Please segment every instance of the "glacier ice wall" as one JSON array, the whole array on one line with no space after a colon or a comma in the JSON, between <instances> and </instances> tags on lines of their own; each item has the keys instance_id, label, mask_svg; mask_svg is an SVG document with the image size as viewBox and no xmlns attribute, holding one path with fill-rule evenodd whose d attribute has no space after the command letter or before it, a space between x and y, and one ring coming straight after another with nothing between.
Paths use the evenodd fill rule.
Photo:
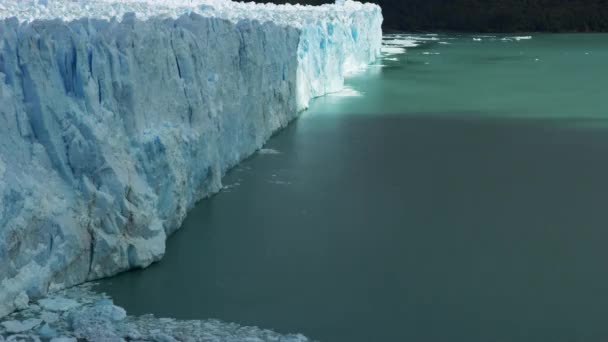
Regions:
<instances>
[{"instance_id":1,"label":"glacier ice wall","mask_svg":"<svg viewBox=\"0 0 608 342\"><path fill-rule=\"evenodd\" d=\"M220 190L223 173L262 146L271 135L297 116L311 98L341 89L346 74L374 60L380 52L382 15L379 6L353 2L315 7L247 4L220 0L167 0L160 2L137 0L114 4L109 0L85 1L45 0L7 0L0 3L0 317L14 310L25 296L38 297L52 291L138 267L145 267L163 256L166 237L179 228L188 210L199 200Z\"/></svg>"}]
</instances>

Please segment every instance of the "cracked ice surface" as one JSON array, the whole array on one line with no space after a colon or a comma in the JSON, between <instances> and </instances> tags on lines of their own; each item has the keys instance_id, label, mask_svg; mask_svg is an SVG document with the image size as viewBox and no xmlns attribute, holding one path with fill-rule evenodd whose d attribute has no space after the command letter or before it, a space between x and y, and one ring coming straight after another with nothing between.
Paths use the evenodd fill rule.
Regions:
<instances>
[{"instance_id":1,"label":"cracked ice surface","mask_svg":"<svg viewBox=\"0 0 608 342\"><path fill-rule=\"evenodd\" d=\"M341 90L345 75L370 62L380 54L382 16L379 6L349 1L318 7L241 4L220 0L127 1L0 0L0 317L50 292L134 268L145 267L164 256L166 237L178 228L195 202L222 189L221 177L231 167L260 148L273 133L294 119L313 97Z\"/></svg>"},{"instance_id":2,"label":"cracked ice surface","mask_svg":"<svg viewBox=\"0 0 608 342\"><path fill-rule=\"evenodd\" d=\"M157 318L151 315L138 316L128 316L123 308L117 306L105 295L91 291L91 283L58 292L45 299L46 303L54 303L55 313L48 311L42 301L30 305L25 309L14 313L0 320L0 342L5 337L9 340L37 341L53 339L74 341L78 339L90 341L119 341L124 340L161 341L265 341L288 342L306 342L310 340L301 334L289 334L285 335L255 327L247 327L232 323L227 323L216 320L192 320L188 321L165 318Z\"/></svg>"}]
</instances>

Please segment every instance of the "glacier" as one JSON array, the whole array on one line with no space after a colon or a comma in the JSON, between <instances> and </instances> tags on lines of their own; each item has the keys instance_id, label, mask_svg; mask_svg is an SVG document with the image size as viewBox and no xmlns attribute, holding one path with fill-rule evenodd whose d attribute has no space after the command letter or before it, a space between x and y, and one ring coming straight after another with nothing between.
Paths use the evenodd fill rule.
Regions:
<instances>
[{"instance_id":1,"label":"glacier","mask_svg":"<svg viewBox=\"0 0 608 342\"><path fill-rule=\"evenodd\" d=\"M226 0L92 0L4 0L0 2L0 317L25 306L29 300L81 283L105 277L134 268L144 268L163 257L166 238L178 228L194 203L220 190L224 173L260 148L271 135L297 117L312 98L341 90L344 84L344 77L375 60L381 54L383 14L377 5L346 1L314 7L310 6L239 3Z\"/></svg>"}]
</instances>

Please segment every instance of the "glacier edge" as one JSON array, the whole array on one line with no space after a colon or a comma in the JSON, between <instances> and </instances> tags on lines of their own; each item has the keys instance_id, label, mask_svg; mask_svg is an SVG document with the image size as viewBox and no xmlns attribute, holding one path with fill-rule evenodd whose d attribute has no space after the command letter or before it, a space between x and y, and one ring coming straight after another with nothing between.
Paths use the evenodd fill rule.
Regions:
<instances>
[{"instance_id":1,"label":"glacier edge","mask_svg":"<svg viewBox=\"0 0 608 342\"><path fill-rule=\"evenodd\" d=\"M266 140L306 108L310 99L342 88L345 74L373 61L380 54L382 14L379 6L348 1L339 5L326 5L318 9L295 6L244 5L249 12L236 16L223 8L234 4L228 1L214 0L210 6L181 7L170 16L139 16L126 7L120 18L94 17L84 10L82 16L64 20L48 15L31 19L0 17L0 318L19 307L17 298L38 298L50 292L138 267L145 267L163 257L166 237L179 228L188 210L199 200L221 190L221 178L227 170L263 146ZM285 13L303 16L292 24L282 18ZM107 0L98 2L102 9Z\"/></svg>"}]
</instances>

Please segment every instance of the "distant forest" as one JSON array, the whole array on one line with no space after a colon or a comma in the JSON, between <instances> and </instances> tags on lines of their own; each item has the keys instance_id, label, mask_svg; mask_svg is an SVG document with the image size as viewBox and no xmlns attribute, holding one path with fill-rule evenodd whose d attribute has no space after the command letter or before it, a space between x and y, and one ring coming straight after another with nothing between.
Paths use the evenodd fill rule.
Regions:
<instances>
[{"instance_id":1,"label":"distant forest","mask_svg":"<svg viewBox=\"0 0 608 342\"><path fill-rule=\"evenodd\" d=\"M385 19L384 28L389 29L407 31L464 31L487 32L519 32L538 31L561 32L587 32L608 31L608 0L377 0L364 2L377 2L383 9L383 14ZM334 1L320 0L270 0L275 3L304 3L316 5Z\"/></svg>"}]
</instances>

